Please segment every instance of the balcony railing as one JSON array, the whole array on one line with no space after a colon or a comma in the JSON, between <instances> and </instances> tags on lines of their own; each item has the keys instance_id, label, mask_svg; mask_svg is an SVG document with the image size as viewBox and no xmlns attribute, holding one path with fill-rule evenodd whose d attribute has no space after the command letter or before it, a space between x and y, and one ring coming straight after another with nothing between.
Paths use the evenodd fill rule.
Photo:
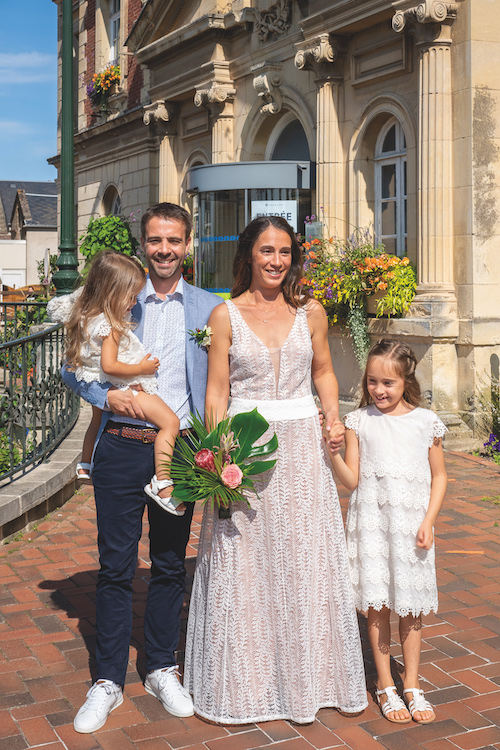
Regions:
<instances>
[{"instance_id":1,"label":"balcony railing","mask_svg":"<svg viewBox=\"0 0 500 750\"><path fill-rule=\"evenodd\" d=\"M64 339L64 329L62 325L39 322L45 317L45 303L26 302L22 303L0 303L0 481L7 480L11 481L43 461L57 446L75 424L79 411L79 399L60 379L60 368Z\"/></svg>"}]
</instances>

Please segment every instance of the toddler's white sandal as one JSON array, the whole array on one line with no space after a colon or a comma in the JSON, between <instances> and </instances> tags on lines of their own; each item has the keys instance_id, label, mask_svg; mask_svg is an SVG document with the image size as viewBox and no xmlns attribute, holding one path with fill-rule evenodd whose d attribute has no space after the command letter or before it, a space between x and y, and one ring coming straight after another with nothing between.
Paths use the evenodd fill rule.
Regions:
<instances>
[{"instance_id":1,"label":"toddler's white sandal","mask_svg":"<svg viewBox=\"0 0 500 750\"><path fill-rule=\"evenodd\" d=\"M87 462L77 463L76 472L76 478L82 480L91 480L90 472L91 468L91 464Z\"/></svg>"},{"instance_id":2,"label":"toddler's white sandal","mask_svg":"<svg viewBox=\"0 0 500 750\"><path fill-rule=\"evenodd\" d=\"M400 724L411 723L411 717L409 716L403 719L391 718L388 714L403 710L407 710L407 708L401 697L397 693L395 685L391 685L384 689L376 690L376 698L384 718L393 723ZM381 694L386 696L386 700L383 704L380 699Z\"/></svg>"},{"instance_id":3,"label":"toddler's white sandal","mask_svg":"<svg viewBox=\"0 0 500 750\"><path fill-rule=\"evenodd\" d=\"M178 506L182 504L183 501L175 498L167 497L163 498L157 494L159 491L174 484L172 479L158 480L156 474L152 478L151 482L144 487L144 492L165 510L170 513L176 516L183 516L186 509L178 510Z\"/></svg>"},{"instance_id":4,"label":"toddler's white sandal","mask_svg":"<svg viewBox=\"0 0 500 750\"><path fill-rule=\"evenodd\" d=\"M412 718L416 723L423 724L430 724L435 720L436 716L432 705L425 699L423 690L416 688L408 688L403 691L405 697L407 693L412 693L412 698L408 703L408 709ZM413 717L416 712L422 712L424 711L430 711L434 714L431 718L418 720Z\"/></svg>"}]
</instances>

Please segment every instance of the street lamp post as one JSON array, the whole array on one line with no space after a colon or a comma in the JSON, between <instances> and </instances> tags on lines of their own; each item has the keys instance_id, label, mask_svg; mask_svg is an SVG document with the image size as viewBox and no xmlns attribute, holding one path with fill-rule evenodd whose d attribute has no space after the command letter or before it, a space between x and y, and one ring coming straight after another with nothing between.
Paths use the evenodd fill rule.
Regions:
<instances>
[{"instance_id":1,"label":"street lamp post","mask_svg":"<svg viewBox=\"0 0 500 750\"><path fill-rule=\"evenodd\" d=\"M74 162L73 89L73 0L62 0L62 53L61 120L61 163L60 167L61 205L60 215L61 217L59 255L57 262L58 270L53 276L57 296L68 294L75 288L79 275L77 269L74 217Z\"/></svg>"}]
</instances>

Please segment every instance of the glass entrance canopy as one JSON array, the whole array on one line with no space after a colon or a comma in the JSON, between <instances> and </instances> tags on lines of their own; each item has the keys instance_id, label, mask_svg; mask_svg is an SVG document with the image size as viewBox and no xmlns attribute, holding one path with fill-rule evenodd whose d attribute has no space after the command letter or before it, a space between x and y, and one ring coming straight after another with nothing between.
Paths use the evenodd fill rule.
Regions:
<instances>
[{"instance_id":1,"label":"glass entrance canopy","mask_svg":"<svg viewBox=\"0 0 500 750\"><path fill-rule=\"evenodd\" d=\"M304 219L311 211L311 177L314 173L312 162L271 161L267 162L246 162L196 166L187 171L187 192L193 199L195 284L211 291L229 292L232 284L232 264L239 234L249 221L259 215L279 215L284 217L298 233L304 233Z\"/></svg>"}]
</instances>

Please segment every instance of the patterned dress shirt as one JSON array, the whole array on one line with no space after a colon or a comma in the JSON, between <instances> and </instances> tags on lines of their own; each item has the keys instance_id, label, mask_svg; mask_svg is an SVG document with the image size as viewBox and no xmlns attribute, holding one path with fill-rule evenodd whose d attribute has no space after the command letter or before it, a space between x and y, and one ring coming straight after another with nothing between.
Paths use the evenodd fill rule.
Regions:
<instances>
[{"instance_id":1,"label":"patterned dress shirt","mask_svg":"<svg viewBox=\"0 0 500 750\"><path fill-rule=\"evenodd\" d=\"M176 414L180 421L180 430L189 426L189 398L186 367L185 339L186 335L183 287L185 282L181 277L174 292L167 295L164 300L157 296L149 276L146 283L144 335L143 342L147 352L160 360L160 366L158 372L158 394ZM113 414L113 421L144 425L141 421Z\"/></svg>"}]
</instances>

